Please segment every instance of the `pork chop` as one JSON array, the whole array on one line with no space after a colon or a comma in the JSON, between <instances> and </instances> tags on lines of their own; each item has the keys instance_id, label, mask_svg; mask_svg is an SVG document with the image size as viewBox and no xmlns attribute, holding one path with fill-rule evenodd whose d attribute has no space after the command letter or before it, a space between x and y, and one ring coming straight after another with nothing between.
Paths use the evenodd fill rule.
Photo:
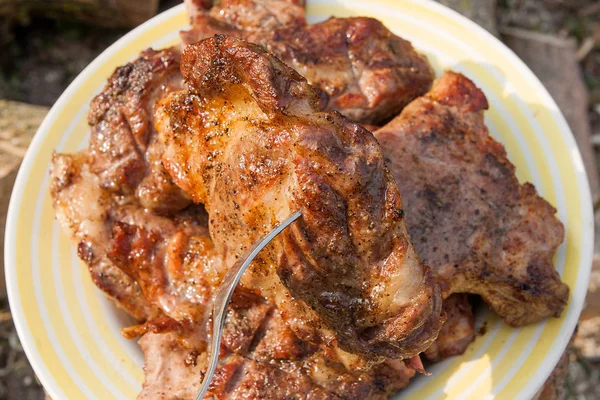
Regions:
<instances>
[{"instance_id":1,"label":"pork chop","mask_svg":"<svg viewBox=\"0 0 600 400\"><path fill-rule=\"evenodd\" d=\"M508 159L504 147L490 136L484 122L484 112L488 107L485 95L468 79L461 74L447 72L437 80L429 93L409 104L399 116L374 133L383 148L387 163L397 183L407 211L406 221L412 241L419 255L442 283L444 298L453 293L469 293L481 295L485 302L511 326L522 326L550 316L558 317L567 302L569 291L554 268L552 258L564 237L564 225L555 217L555 208L538 195L531 183L520 184L515 175L515 167Z\"/></svg>"},{"instance_id":2,"label":"pork chop","mask_svg":"<svg viewBox=\"0 0 600 400\"><path fill-rule=\"evenodd\" d=\"M228 0L213 7L208 11L198 7L190 6L192 29L181 33L185 45L219 34L225 34L238 37L262 46L303 75L309 83L327 93L326 110L331 111L337 110L354 121L369 124L383 124L399 113L408 103L428 90L434 77L433 71L425 57L417 52L409 42L393 34L379 21L367 17L347 18L331 18L326 21L311 25L305 23L303 9L285 0Z\"/></svg>"},{"instance_id":3,"label":"pork chop","mask_svg":"<svg viewBox=\"0 0 600 400\"><path fill-rule=\"evenodd\" d=\"M241 281L244 285L273 297L289 323L300 337L327 343L338 339L341 348L373 361L389 358L409 358L425 350L435 338L443 320L438 288L416 255L407 235L401 201L396 185L385 166L381 149L371 133L337 113L320 113L319 94L300 75L260 47L231 37L219 35L186 47L182 57L182 71L188 90L170 94L157 108L155 120L159 136L166 146L163 161L175 182L197 202L204 204L209 214L209 228L216 250L223 256L225 265L230 265L256 240L296 210L302 210L303 216L262 252Z\"/></svg>"},{"instance_id":4,"label":"pork chop","mask_svg":"<svg viewBox=\"0 0 600 400\"><path fill-rule=\"evenodd\" d=\"M94 283L138 320L143 321L159 317L165 313L180 320L190 312L188 301L179 302L177 293L166 293L172 288L181 286L174 282L161 286L157 277L164 276L165 269L152 271L152 288L139 276L140 270L133 268L143 262L139 257L127 265L113 248L117 245L127 246L130 240L152 239L165 240L151 250L153 257L163 253L169 248L165 245L172 239L177 241L171 247L187 245L186 237L207 235L205 213L201 208L191 212L181 211L192 204L190 198L176 186L162 165L163 144L158 140L153 124L153 110L155 102L169 91L181 88L182 80L179 70L180 55L176 49L169 48L160 51L146 50L135 60L115 70L102 92L92 100L88 119L91 129L89 149L76 155L54 155L51 168L51 193L56 214L64 230L77 247L79 256L88 265ZM126 241L124 231L131 233ZM185 313L180 307L189 308ZM166 213L170 219L161 216Z\"/></svg>"},{"instance_id":5,"label":"pork chop","mask_svg":"<svg viewBox=\"0 0 600 400\"><path fill-rule=\"evenodd\" d=\"M91 133L89 152L91 172L99 176L101 187L117 194L134 194L142 206L150 210L165 214L178 211L191 204L190 200L173 182L161 165L162 145L156 138L153 123L153 111L155 103L167 93L182 88L182 80L179 70L179 62L180 54L176 48L168 48L157 51L149 49L142 52L137 59L115 70L101 93L92 100L88 117Z\"/></svg>"},{"instance_id":6,"label":"pork chop","mask_svg":"<svg viewBox=\"0 0 600 400\"><path fill-rule=\"evenodd\" d=\"M200 207L179 212L171 218L162 217L148 212L139 204L134 196L119 196L101 187L101 178L91 172L90 161L86 151L75 155L54 155L51 172L51 191L56 215L63 228L77 248L79 257L88 265L94 283L135 318L142 321L168 315L179 321L190 319L202 311L212 293L203 288L208 285L203 279L190 283L196 269L182 271L183 266L196 267L203 277L210 276L205 270L218 274L219 269L205 258L197 257L196 264L176 264L177 256L186 254L182 249L201 246L202 254L209 256L211 246L206 227L206 215ZM171 263L157 268L148 268L146 264L152 260L161 259L167 252L172 252ZM125 247L133 243L140 247L144 241L153 242L154 246L150 252L133 252L132 246ZM115 241L130 258L127 263L115 256ZM204 236L209 242L200 240Z\"/></svg>"},{"instance_id":7,"label":"pork chop","mask_svg":"<svg viewBox=\"0 0 600 400\"><path fill-rule=\"evenodd\" d=\"M446 314L447 318L440 331L436 341L422 354L426 359L435 362L440 361L446 358L462 354L465 352L469 344L475 340L475 323L472 308L467 295L457 293L451 295L443 301L443 310Z\"/></svg>"},{"instance_id":8,"label":"pork chop","mask_svg":"<svg viewBox=\"0 0 600 400\"><path fill-rule=\"evenodd\" d=\"M238 287L235 293L226 322L219 364L208 395L218 399L383 399L407 385L415 371L411 366L399 361L390 361L379 365L367 372L346 369L334 354L297 338L283 321L276 307L259 296ZM148 333L139 341L146 359L146 378L139 399L193 399L200 386L200 377L206 366L206 353L180 347L177 335L170 333L162 334Z\"/></svg>"}]
</instances>

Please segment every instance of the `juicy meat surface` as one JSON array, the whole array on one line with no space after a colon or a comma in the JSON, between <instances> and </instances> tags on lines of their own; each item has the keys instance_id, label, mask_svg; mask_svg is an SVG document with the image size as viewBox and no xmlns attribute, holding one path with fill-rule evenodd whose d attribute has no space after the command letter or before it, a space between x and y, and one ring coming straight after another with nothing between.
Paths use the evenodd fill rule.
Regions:
<instances>
[{"instance_id":1,"label":"juicy meat surface","mask_svg":"<svg viewBox=\"0 0 600 400\"><path fill-rule=\"evenodd\" d=\"M51 190L56 215L64 230L77 247L79 257L88 265L94 283L138 320L149 320L166 315L178 321L193 320L202 311L211 294L212 282L206 282L206 277L212 277L205 270L218 275L219 268L215 268L215 262L207 262L212 247L206 227L206 215L201 208L195 207L178 213L171 218L162 217L148 212L139 204L134 196L118 196L102 187L99 177L91 172L90 161L86 152L73 155L54 155L51 168ZM176 262L193 250L207 256L194 258L194 263ZM200 273L203 278L190 283Z\"/></svg>"},{"instance_id":2,"label":"juicy meat surface","mask_svg":"<svg viewBox=\"0 0 600 400\"><path fill-rule=\"evenodd\" d=\"M111 195L100 187L99 178L90 171L86 153L76 155L55 154L52 159L51 170L51 193L56 216L64 231L76 247L79 256L87 265L94 283L120 306L137 319L151 318L159 314L159 310L145 299L137 282L131 278L111 262L107 255L111 232L106 222L110 219L110 212L115 203Z\"/></svg>"},{"instance_id":3,"label":"juicy meat surface","mask_svg":"<svg viewBox=\"0 0 600 400\"><path fill-rule=\"evenodd\" d=\"M77 247L79 256L88 266L95 284L141 322L168 315L179 321L194 320L193 316L200 313L193 304L206 304L208 292L201 287L209 284L200 281L198 289L184 281L194 275L192 270L181 271L181 265L192 267L177 260L189 252L189 246L201 246L208 239L205 211L195 206L188 210L192 200L177 187L162 165L163 144L158 140L153 124L153 110L157 99L182 86L179 64L180 55L173 47L158 51L146 50L135 60L115 70L104 89L92 102L88 119L91 129L91 137L88 150L75 155L54 155L51 168L51 192L56 213L62 227ZM198 259L196 264L214 269L216 263Z\"/></svg>"},{"instance_id":4,"label":"juicy meat surface","mask_svg":"<svg viewBox=\"0 0 600 400\"><path fill-rule=\"evenodd\" d=\"M555 216L556 210L537 193L533 185L519 183L515 175L515 168L508 159L504 147L490 136L484 122L483 112L488 106L485 96L472 82L461 74L447 72L437 80L429 93L408 105L400 115L375 133L398 185L407 211L406 222L414 245L419 255L441 282L444 298L453 293L471 293L481 295L485 302L511 326L521 326L551 316L558 317L566 304L569 291L554 268L552 258L564 235L563 225Z\"/></svg>"},{"instance_id":5,"label":"juicy meat surface","mask_svg":"<svg viewBox=\"0 0 600 400\"><path fill-rule=\"evenodd\" d=\"M219 364L208 395L221 399L386 399L389 395L406 386L415 372L413 368L400 361L389 361L365 372L346 369L335 356L316 346L298 339L283 321L276 307L259 296L240 287L234 294L226 322ZM206 368L206 354L181 347L175 334L171 333L162 334L148 333L139 341L146 359L146 379L139 399L193 399L199 388L201 372Z\"/></svg>"},{"instance_id":6,"label":"juicy meat surface","mask_svg":"<svg viewBox=\"0 0 600 400\"><path fill-rule=\"evenodd\" d=\"M232 29L245 30L270 30L287 26L302 26L306 24L303 2L292 0L220 0L210 4L199 4L194 1L186 0L185 2L191 26L199 26L210 20ZM198 38L195 42L203 38Z\"/></svg>"},{"instance_id":7,"label":"juicy meat surface","mask_svg":"<svg viewBox=\"0 0 600 400\"><path fill-rule=\"evenodd\" d=\"M447 318L440 331L436 340L423 354L426 359L436 362L451 356L459 355L464 353L470 343L475 340L475 323L472 308L467 295L457 293L449 296L443 303L443 310L446 314Z\"/></svg>"},{"instance_id":8,"label":"juicy meat surface","mask_svg":"<svg viewBox=\"0 0 600 400\"><path fill-rule=\"evenodd\" d=\"M146 360L146 379L139 399L193 399L198 389L202 370L206 367L203 342L189 340L190 330L205 338L207 333L201 321L191 321L190 308L196 314L204 311L213 290L218 286L223 274L206 233L201 210L188 210L168 219L148 213L139 206L132 195L125 199L101 188L98 177L89 171L86 152L75 155L55 155L52 166L52 191L58 219L78 246L85 249L83 258L88 264L95 283L137 319L148 319L144 325L125 329L125 334L131 336L143 335L140 341ZM312 393L313 398L381 399L407 385L415 370L399 361L389 361L365 373L346 369L335 351L302 341L286 326L274 305L240 287L233 299L226 325L221 360L211 393L220 399L240 398L275 399ZM197 236L190 236L189 219L186 226L183 220L186 214L200 214L199 228L191 230ZM135 254L152 254L151 263L144 257L125 258L113 264L107 253L113 257L125 257ZM125 239L110 232L114 229L130 231L130 235ZM140 240L141 235L161 237L156 241ZM136 245L135 250L121 244L123 240ZM166 257L158 256L165 246L169 249Z\"/></svg>"},{"instance_id":9,"label":"juicy meat surface","mask_svg":"<svg viewBox=\"0 0 600 400\"><path fill-rule=\"evenodd\" d=\"M304 76L310 84L321 89L327 95L326 110L331 111L337 110L354 121L369 124L383 124L399 113L408 103L428 90L434 77L434 73L426 58L414 50L409 42L395 35L377 20L365 17L347 18L334 18L312 25L305 24L302 7L292 6L286 0L230 0L207 11L193 7L192 30L181 33L184 43L191 44L216 34L226 34L239 37L262 46ZM237 7L229 7L230 2Z\"/></svg>"},{"instance_id":10,"label":"juicy meat surface","mask_svg":"<svg viewBox=\"0 0 600 400\"><path fill-rule=\"evenodd\" d=\"M182 58L182 71L188 90L170 94L157 108L155 119L160 138L165 142L164 164L177 184L197 202L204 204L209 215L209 229L217 252L223 256L225 265L230 265L256 240L296 210L301 210L304 216L284 232L253 264L242 280L244 286L260 290L266 296L273 296L288 322L301 337L328 342L337 339L341 348L371 360L386 358L409 358L424 350L435 338L442 322L439 289L418 259L409 240L404 223L401 199L394 181L386 168L380 147L371 133L337 113L319 112L319 95L300 75L258 46L234 38L219 35L185 48Z\"/></svg>"},{"instance_id":11,"label":"juicy meat surface","mask_svg":"<svg viewBox=\"0 0 600 400\"><path fill-rule=\"evenodd\" d=\"M142 206L152 211L163 213L175 212L186 207L192 201L173 182L161 165L162 145L156 138L153 123L153 109L156 101L169 92L181 88L182 80L179 70L179 61L180 55L174 47L157 51L150 49L143 51L137 59L115 70L103 91L92 100L88 117L91 133L89 152L91 172L98 175L102 188L117 194L134 194Z\"/></svg>"},{"instance_id":12,"label":"juicy meat surface","mask_svg":"<svg viewBox=\"0 0 600 400\"><path fill-rule=\"evenodd\" d=\"M318 24L308 25L302 30L292 27L283 28L276 31L265 32L258 40L248 39L263 45L270 51L304 76L310 83L319 88L328 95L327 110L332 111L336 110L355 121L368 124L382 124L398 114L410 101L426 92L431 84L434 74L426 58L415 51L411 43L393 34L380 22L371 18L358 17L354 18L333 18Z\"/></svg>"},{"instance_id":13,"label":"juicy meat surface","mask_svg":"<svg viewBox=\"0 0 600 400\"><path fill-rule=\"evenodd\" d=\"M134 205L127 209L117 209L111 212L121 217L110 222L111 236L108 258L124 272L138 283L145 297L151 301L167 315L177 321L182 322L196 323L204 318L206 306L209 305L214 285L221 280L222 270L217 259L211 256L213 247L206 230L206 215L201 209L193 208L177 213L170 219L151 214Z\"/></svg>"}]
</instances>

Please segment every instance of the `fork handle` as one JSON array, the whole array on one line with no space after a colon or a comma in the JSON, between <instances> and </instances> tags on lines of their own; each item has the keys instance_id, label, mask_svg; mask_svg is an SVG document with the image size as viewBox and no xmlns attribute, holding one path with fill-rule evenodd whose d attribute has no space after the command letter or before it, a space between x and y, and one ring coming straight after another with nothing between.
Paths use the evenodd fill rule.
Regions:
<instances>
[{"instance_id":1,"label":"fork handle","mask_svg":"<svg viewBox=\"0 0 600 400\"><path fill-rule=\"evenodd\" d=\"M213 304L213 329L210 346L208 347L209 359L208 367L203 379L200 390L195 400L203 399L208 389L215 372L218 362L225 318L226 310L235 289L246 269L262 249L267 245L280 233L302 215L301 211L297 211L276 227L269 233L254 243L235 263L227 272L216 293Z\"/></svg>"}]
</instances>

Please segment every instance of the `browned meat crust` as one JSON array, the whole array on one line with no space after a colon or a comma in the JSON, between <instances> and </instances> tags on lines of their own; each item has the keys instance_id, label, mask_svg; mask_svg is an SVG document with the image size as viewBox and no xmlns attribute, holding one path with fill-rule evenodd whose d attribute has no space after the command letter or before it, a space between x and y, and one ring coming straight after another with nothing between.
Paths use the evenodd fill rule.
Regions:
<instances>
[{"instance_id":1,"label":"browned meat crust","mask_svg":"<svg viewBox=\"0 0 600 400\"><path fill-rule=\"evenodd\" d=\"M116 70L101 93L92 101L89 120L92 130L89 150L76 155L55 155L52 162L51 177L51 192L58 219L77 247L79 256L89 267L95 284L140 321L155 318L168 308L167 315L176 315L176 305L165 307L165 297L149 290L147 298L143 295L145 283L115 255L113 239L124 246L128 242L119 235L122 230L150 232L153 237L169 240L180 230L187 235L206 233L204 212L194 214L177 211L191 204L191 200L176 186L162 165L162 145L158 140L152 123L154 103L167 92L181 87L181 76L179 72L179 54L173 48L159 51L146 50L134 61ZM172 214L172 219L162 218L148 211ZM152 257L166 250L158 245ZM152 279L165 271L153 271ZM142 260L136 260L138 266L143 264Z\"/></svg>"},{"instance_id":2,"label":"browned meat crust","mask_svg":"<svg viewBox=\"0 0 600 400\"><path fill-rule=\"evenodd\" d=\"M218 399L383 399L406 385L415 373L414 369L399 361L392 361L379 365L368 372L346 370L336 356L298 339L283 321L274 305L264 301L261 297L238 287L235 293L226 323L219 366L211 385L210 394ZM201 372L206 366L205 354L194 350L184 349L179 345L177 336L171 333L163 334L148 333L140 341L146 360L146 379L139 399L192 399L199 388Z\"/></svg>"},{"instance_id":3,"label":"browned meat crust","mask_svg":"<svg viewBox=\"0 0 600 400\"><path fill-rule=\"evenodd\" d=\"M91 102L88 120L91 130L89 149L91 172L98 175L102 188L120 194L135 194L141 205L152 211L164 213L174 212L184 208L190 204L190 200L173 182L162 166L160 158L162 152L153 127L153 109L156 101L170 91L181 88L182 80L179 71L179 53L173 48L156 51L149 49L142 52L136 60L116 69L102 92Z\"/></svg>"},{"instance_id":4,"label":"browned meat crust","mask_svg":"<svg viewBox=\"0 0 600 400\"><path fill-rule=\"evenodd\" d=\"M220 0L215 4L207 8L199 9L192 4L187 4L188 13L190 17L190 21L192 26L200 25L204 23L207 16L211 21L216 21L233 29L246 30L271 30L283 27L292 26L302 26L306 24L304 9L304 5L295 0ZM197 41L204 38L198 38Z\"/></svg>"},{"instance_id":5,"label":"browned meat crust","mask_svg":"<svg viewBox=\"0 0 600 400\"><path fill-rule=\"evenodd\" d=\"M443 310L446 314L447 318L436 340L423 354L425 358L431 361L439 361L448 357L463 354L467 348L469 344L475 340L475 333L474 318L471 305L467 295L455 293L449 296L443 303Z\"/></svg>"},{"instance_id":6,"label":"browned meat crust","mask_svg":"<svg viewBox=\"0 0 600 400\"><path fill-rule=\"evenodd\" d=\"M486 97L470 80L460 74L447 72L434 83L431 91L405 108L401 115L375 133L384 150L390 168L405 202L407 225L417 252L443 283L444 296L454 293L471 293L480 295L510 326L521 326L551 316L558 317L567 302L569 290L553 267L552 257L565 236L563 225L555 216L555 209L537 194L533 185L519 183L515 175L515 168L507 158L504 147L490 136L484 123L483 112L487 107Z\"/></svg>"},{"instance_id":7,"label":"browned meat crust","mask_svg":"<svg viewBox=\"0 0 600 400\"><path fill-rule=\"evenodd\" d=\"M219 285L223 271L212 251L212 245L206 234L201 210L187 210L167 219L147 212L137 205L133 196L123 198L101 188L97 177L88 170L86 152L75 156L55 155L53 163L53 195L58 217L67 231L89 255L84 257L96 284L138 319L148 319L146 324L126 329L124 333L130 337L144 335L140 341L146 357L146 382L139 398L164 399L193 399L197 391L202 370L205 366L204 341L206 334L202 321L194 321L210 302L211 290ZM272 303L265 302L261 297L240 288L235 294L225 329L221 363L211 391L218 399L243 398L265 399L294 398L331 398L381 399L407 385L415 370L398 361L390 361L365 373L346 369L334 349L323 349L298 339L285 324ZM200 215L199 228L190 227L191 217ZM108 253L122 270L116 267L106 255ZM129 233L125 238L121 234L124 230Z\"/></svg>"},{"instance_id":8,"label":"browned meat crust","mask_svg":"<svg viewBox=\"0 0 600 400\"><path fill-rule=\"evenodd\" d=\"M190 244L182 238L207 236L206 215L201 208L179 212L171 218L165 218L149 213L139 205L134 197L116 195L102 188L98 176L91 172L87 152L74 155L55 155L52 162L51 177L51 190L55 211L63 228L77 247L79 256L88 266L95 284L137 319L143 320L155 318L165 313L179 320L191 319L190 315L201 312L200 305L208 303L207 295L199 289L205 281L197 281L195 287L180 277L185 272L179 272L183 267L175 263L148 266L151 262L160 259L168 250L175 254L177 247ZM124 255L115 251L116 246L127 252L128 262L124 263L118 256ZM213 268L215 263L207 264L205 258L197 258L197 262ZM210 242L201 249L208 254L211 246ZM125 231L132 234L127 237L120 235ZM147 252L138 252L145 244ZM133 249L131 243L138 247Z\"/></svg>"},{"instance_id":9,"label":"browned meat crust","mask_svg":"<svg viewBox=\"0 0 600 400\"><path fill-rule=\"evenodd\" d=\"M105 225L105 221L110 218L109 213L114 204L113 199L104 191L100 187L98 177L90 172L89 166L86 162L87 156L82 154L76 156L55 154L52 159L51 172L51 192L56 215L63 229L70 238L78 250L78 255L88 266L93 281L98 287L129 313L139 320L155 316L160 312L144 298L137 283L126 275L107 258L107 244L110 240L110 232Z\"/></svg>"},{"instance_id":10,"label":"browned meat crust","mask_svg":"<svg viewBox=\"0 0 600 400\"><path fill-rule=\"evenodd\" d=\"M329 342L333 331L342 348L371 360L386 358L409 358L424 350L435 338L442 322L438 288L418 259L407 237L399 193L385 166L381 150L371 133L337 113L320 113L318 94L301 76L258 46L226 36L216 36L185 48L182 58L182 71L189 90L172 94L159 104L155 118L159 135L166 145L164 163L176 183L196 201L204 204L209 214L209 229L217 250L229 266L251 244L294 210L303 210L303 219L284 232L250 269L242 281L246 286L260 290L267 296L273 296L299 334Z\"/></svg>"},{"instance_id":11,"label":"browned meat crust","mask_svg":"<svg viewBox=\"0 0 600 400\"><path fill-rule=\"evenodd\" d=\"M311 83L327 94L329 98L326 109L330 111L337 110L354 121L370 124L381 124L395 116L411 101L418 96L424 94L430 86L434 76L426 58L415 51L409 42L393 34L380 22L372 18L359 17L355 18L333 18L321 23L307 26L302 30L290 27L266 33L257 40L248 38L261 44L303 75Z\"/></svg>"},{"instance_id":12,"label":"browned meat crust","mask_svg":"<svg viewBox=\"0 0 600 400\"><path fill-rule=\"evenodd\" d=\"M299 7L295 7L282 0L230 0L241 5L230 10L228 2L215 7L208 11L196 10L192 19L193 30L181 33L185 44L193 43L218 33L232 35L263 46L301 74L313 85L328 95L326 107L328 111L336 110L355 121L368 124L382 124L398 114L408 103L428 90L434 77L433 71L425 57L415 51L409 42L393 34L377 20L363 17L351 18L332 18L324 22L312 25L305 25L303 10Z\"/></svg>"}]
</instances>

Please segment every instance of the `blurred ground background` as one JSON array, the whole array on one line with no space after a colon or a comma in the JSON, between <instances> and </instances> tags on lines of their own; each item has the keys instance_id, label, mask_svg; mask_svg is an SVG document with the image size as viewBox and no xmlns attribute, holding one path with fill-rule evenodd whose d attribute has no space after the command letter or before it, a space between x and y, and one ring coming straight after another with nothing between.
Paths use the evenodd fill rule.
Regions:
<instances>
[{"instance_id":1,"label":"blurred ground background","mask_svg":"<svg viewBox=\"0 0 600 400\"><path fill-rule=\"evenodd\" d=\"M600 185L598 179L600 164L600 1L582 0L437 0L467 16L501 39L525 61L548 88L566 116L581 149L591 183L595 207L596 233L595 258L586 307L571 345L563 360L564 369L559 367L540 398L600 399L600 211ZM29 141L48 109L77 74L102 51L134 26L154 14L178 4L177 0L122 1L80 0L45 1L37 0L0 0L0 128L0 243L3 243L3 228L7 203L18 166ZM15 332L2 280L0 288L0 399L38 400L45 396L23 353ZM70 3L78 3L86 7L63 7ZM0 267L4 261L0 244ZM49 3L56 5L48 9Z\"/></svg>"}]
</instances>

